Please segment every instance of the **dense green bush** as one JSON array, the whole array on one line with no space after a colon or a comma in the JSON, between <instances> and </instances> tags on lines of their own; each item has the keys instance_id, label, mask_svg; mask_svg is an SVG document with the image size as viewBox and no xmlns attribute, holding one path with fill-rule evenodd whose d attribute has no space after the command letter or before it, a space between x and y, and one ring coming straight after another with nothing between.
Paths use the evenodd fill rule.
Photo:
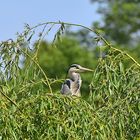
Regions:
<instances>
[{"instance_id":1,"label":"dense green bush","mask_svg":"<svg viewBox=\"0 0 140 140\"><path fill-rule=\"evenodd\" d=\"M82 98L63 96L58 92L53 92L52 83L61 83L63 80L48 78L47 73L39 64L38 57L39 47L35 51L31 53L29 42L27 42L26 34L25 33L15 41L7 41L1 43L0 53L1 57L0 62L1 66L0 73L0 126L0 139L44 139L73 140L73 139L77 140L86 139L93 140L118 139L116 140L125 139L140 139L140 66L133 58L124 52L112 47L106 46L107 50L106 54L103 58L99 58L97 66L94 72L91 76L93 77L90 84L90 91L88 99Z\"/></svg>"}]
</instances>

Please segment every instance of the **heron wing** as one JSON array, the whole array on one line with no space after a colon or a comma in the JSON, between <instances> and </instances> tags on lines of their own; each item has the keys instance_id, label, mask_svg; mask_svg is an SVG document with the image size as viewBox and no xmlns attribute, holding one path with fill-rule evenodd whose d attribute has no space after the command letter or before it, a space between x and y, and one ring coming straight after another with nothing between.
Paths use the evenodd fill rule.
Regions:
<instances>
[{"instance_id":1,"label":"heron wing","mask_svg":"<svg viewBox=\"0 0 140 140\"><path fill-rule=\"evenodd\" d=\"M64 94L68 94L66 95L71 94L71 89L70 91L72 80L68 79L67 78L63 84L62 83L61 93Z\"/></svg>"}]
</instances>

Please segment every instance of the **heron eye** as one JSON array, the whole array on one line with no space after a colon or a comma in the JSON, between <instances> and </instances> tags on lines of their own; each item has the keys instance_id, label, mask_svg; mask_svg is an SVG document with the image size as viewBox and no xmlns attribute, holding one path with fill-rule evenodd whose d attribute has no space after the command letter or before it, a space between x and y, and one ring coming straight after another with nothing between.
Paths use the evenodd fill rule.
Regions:
<instances>
[{"instance_id":1,"label":"heron eye","mask_svg":"<svg viewBox=\"0 0 140 140\"><path fill-rule=\"evenodd\" d=\"M78 70L80 68L76 67L74 68Z\"/></svg>"}]
</instances>

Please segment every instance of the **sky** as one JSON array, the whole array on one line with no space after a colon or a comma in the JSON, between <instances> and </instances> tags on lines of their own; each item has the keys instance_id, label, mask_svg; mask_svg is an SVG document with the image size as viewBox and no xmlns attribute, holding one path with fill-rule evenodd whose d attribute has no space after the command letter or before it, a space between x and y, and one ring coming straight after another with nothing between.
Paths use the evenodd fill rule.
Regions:
<instances>
[{"instance_id":1,"label":"sky","mask_svg":"<svg viewBox=\"0 0 140 140\"><path fill-rule=\"evenodd\" d=\"M16 37L16 33L19 32L19 33L23 31L24 25L26 23L30 25L30 26L34 26L40 23L51 21L58 21L74 23L81 24L89 27L92 25L93 21L99 20L101 18L100 17L96 12L98 5L94 3L91 4L90 0L68 0L70 1L64 0L11 0L13 1L7 0L3 0L2 2L1 0L0 17L0 42L6 40L10 38L14 39Z\"/></svg>"}]
</instances>

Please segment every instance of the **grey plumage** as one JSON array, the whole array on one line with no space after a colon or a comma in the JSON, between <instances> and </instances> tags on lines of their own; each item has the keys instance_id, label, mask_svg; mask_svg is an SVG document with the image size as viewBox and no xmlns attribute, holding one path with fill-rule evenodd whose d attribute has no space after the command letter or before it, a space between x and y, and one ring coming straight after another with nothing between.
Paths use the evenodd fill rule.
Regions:
<instances>
[{"instance_id":1,"label":"grey plumage","mask_svg":"<svg viewBox=\"0 0 140 140\"><path fill-rule=\"evenodd\" d=\"M69 79L66 79L64 83L62 84L61 93L65 95L71 95L80 96L80 90L82 83L81 77L79 73L87 71L93 71L93 70L85 68L77 64L72 64L74 65L71 65L68 71L68 75Z\"/></svg>"}]
</instances>

